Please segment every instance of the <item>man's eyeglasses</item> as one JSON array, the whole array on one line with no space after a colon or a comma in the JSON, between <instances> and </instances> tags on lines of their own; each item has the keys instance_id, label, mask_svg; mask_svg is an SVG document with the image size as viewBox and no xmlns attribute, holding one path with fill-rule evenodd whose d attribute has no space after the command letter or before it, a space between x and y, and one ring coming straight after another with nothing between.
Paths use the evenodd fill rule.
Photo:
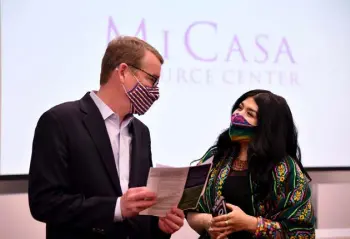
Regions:
<instances>
[{"instance_id":1,"label":"man's eyeglasses","mask_svg":"<svg viewBox=\"0 0 350 239\"><path fill-rule=\"evenodd\" d=\"M159 82L159 78L156 76L149 73L144 70L137 67L133 65L127 64L130 66L144 73L150 77L153 84L151 85L156 86L157 86Z\"/></svg>"}]
</instances>

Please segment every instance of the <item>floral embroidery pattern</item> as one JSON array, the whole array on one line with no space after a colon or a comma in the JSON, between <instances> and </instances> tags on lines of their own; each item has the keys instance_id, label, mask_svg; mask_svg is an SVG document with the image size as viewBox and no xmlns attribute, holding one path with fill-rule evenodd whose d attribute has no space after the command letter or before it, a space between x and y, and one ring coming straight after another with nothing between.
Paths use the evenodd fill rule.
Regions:
<instances>
[{"instance_id":1,"label":"floral embroidery pattern","mask_svg":"<svg viewBox=\"0 0 350 239\"><path fill-rule=\"evenodd\" d=\"M272 173L274 180L274 188L270 203L263 202L253 198L253 205L256 210L254 215L258 217L258 224L255 236L257 238L274 238L278 236L298 239L302 238L309 239L315 239L315 231L314 227L315 221L314 211L311 202L311 191L305 176L302 172L297 164L292 158L288 157L276 166ZM233 158L229 155L225 160L221 160L220 162L213 166L207 186L204 195L200 198L199 205L196 211L206 213L211 213L212 206L216 197L222 193L222 187L229 173ZM201 160L200 163L204 162L216 153L216 149L212 147ZM257 183L253 180L251 190L254 192L257 187Z\"/></svg>"}]
</instances>

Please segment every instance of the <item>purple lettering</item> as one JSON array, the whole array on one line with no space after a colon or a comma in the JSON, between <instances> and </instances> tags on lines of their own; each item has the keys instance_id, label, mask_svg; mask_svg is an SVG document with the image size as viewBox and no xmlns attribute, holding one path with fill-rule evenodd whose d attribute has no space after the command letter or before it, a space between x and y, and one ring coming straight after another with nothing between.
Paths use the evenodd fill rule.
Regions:
<instances>
[{"instance_id":1,"label":"purple lettering","mask_svg":"<svg viewBox=\"0 0 350 239\"><path fill-rule=\"evenodd\" d=\"M139 28L138 28L136 33L135 36L139 36L140 33L142 33L142 36L140 38L145 41L147 41L146 29L145 20L146 19L142 19L141 24L140 22Z\"/></svg>"},{"instance_id":2,"label":"purple lettering","mask_svg":"<svg viewBox=\"0 0 350 239\"><path fill-rule=\"evenodd\" d=\"M260 34L256 35L253 42L246 46L244 43L249 44L246 42L240 42L239 35L234 35L230 43L226 56L220 56L217 47L219 47L221 53L222 46L213 45L207 48L208 50L216 48L210 55L204 55L204 53L196 49L193 35L196 29L204 27L205 32L202 37L206 37L210 36L214 37L218 37L218 27L217 23L209 21L197 21L192 23L185 29L184 40L184 49L189 56L195 60L205 62L215 62L220 58L225 61L228 62L236 60L238 54L238 61L245 63L249 62L259 64L266 64L270 62L277 63L283 61L287 61L293 64L297 64L292 53L292 49L289 44L286 37L280 38L279 44L275 46L276 50L273 57L270 47L270 38L268 34ZM173 43L178 46L177 40L179 35L175 35L165 28L164 27L159 36L163 44L163 57L168 61L173 49L170 49ZM125 34L115 23L111 15L108 19L107 34L107 41L108 43L117 36ZM146 21L143 17L140 22L135 26L136 32L134 35L146 41L148 40L148 35ZM249 51L245 51L244 46L249 47ZM253 76L253 81L259 81L258 76L256 80ZM156 29L152 29L152 33L158 30ZM255 52L250 51L253 47ZM181 49L176 49L177 51L181 51ZM251 55L252 52L255 55Z\"/></svg>"},{"instance_id":3,"label":"purple lettering","mask_svg":"<svg viewBox=\"0 0 350 239\"><path fill-rule=\"evenodd\" d=\"M111 36L113 32L114 36L113 38L119 36L120 36L120 35L115 25L112 17L110 16L108 20L107 35L107 44L111 41L112 37Z\"/></svg>"},{"instance_id":4,"label":"purple lettering","mask_svg":"<svg viewBox=\"0 0 350 239\"><path fill-rule=\"evenodd\" d=\"M240 55L243 61L243 62L247 62L247 61L244 54L243 50L241 46L237 35L235 35L231 43L226 60L227 62L230 61L231 53L234 52L239 52ZM235 48L235 45L237 45L237 48Z\"/></svg>"},{"instance_id":5,"label":"purple lettering","mask_svg":"<svg viewBox=\"0 0 350 239\"><path fill-rule=\"evenodd\" d=\"M255 43L259 50L263 53L264 57L263 59L257 59L257 57L255 57L255 62L258 63L262 64L267 62L268 60L268 51L261 45L260 40L260 39L264 39L268 40L268 36L266 35L257 35L255 39Z\"/></svg>"},{"instance_id":6,"label":"purple lettering","mask_svg":"<svg viewBox=\"0 0 350 239\"><path fill-rule=\"evenodd\" d=\"M283 54L287 54L287 55L289 58L291 62L291 63L296 64L296 63L292 55L292 53L290 49L289 45L286 38L283 37L277 53L276 56L274 63L278 63L280 55Z\"/></svg>"},{"instance_id":7,"label":"purple lettering","mask_svg":"<svg viewBox=\"0 0 350 239\"><path fill-rule=\"evenodd\" d=\"M195 60L207 62L211 62L216 61L217 57L217 54L214 56L210 58L205 58L201 57L195 53L194 52L191 47L190 44L190 35L192 28L198 25L207 25L211 27L215 30L215 34L217 31L217 24L213 22L207 22L202 21L198 22L195 22L190 25L187 30L185 34L185 46L188 52Z\"/></svg>"},{"instance_id":8,"label":"purple lettering","mask_svg":"<svg viewBox=\"0 0 350 239\"><path fill-rule=\"evenodd\" d=\"M163 57L168 60L169 59L168 52L168 45L169 37L168 39L169 31L165 30L163 31L164 37L164 50Z\"/></svg>"},{"instance_id":9,"label":"purple lettering","mask_svg":"<svg viewBox=\"0 0 350 239\"><path fill-rule=\"evenodd\" d=\"M119 32L116 26L112 17L109 17L108 21L107 36L107 44L113 39L116 37L120 36ZM136 32L135 36L137 36L141 33L142 34L140 38L146 41L147 38L146 31L145 19L142 19L140 24Z\"/></svg>"}]
</instances>

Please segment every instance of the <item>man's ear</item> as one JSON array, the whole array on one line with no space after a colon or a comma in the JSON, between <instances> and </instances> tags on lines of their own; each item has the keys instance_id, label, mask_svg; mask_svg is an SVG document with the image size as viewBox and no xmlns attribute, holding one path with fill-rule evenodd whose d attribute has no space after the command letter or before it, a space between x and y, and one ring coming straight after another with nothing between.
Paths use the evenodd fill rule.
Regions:
<instances>
[{"instance_id":1,"label":"man's ear","mask_svg":"<svg viewBox=\"0 0 350 239\"><path fill-rule=\"evenodd\" d=\"M116 71L117 70L120 81L120 82L124 84L126 77L128 73L128 65L124 63L122 63L117 67Z\"/></svg>"}]
</instances>

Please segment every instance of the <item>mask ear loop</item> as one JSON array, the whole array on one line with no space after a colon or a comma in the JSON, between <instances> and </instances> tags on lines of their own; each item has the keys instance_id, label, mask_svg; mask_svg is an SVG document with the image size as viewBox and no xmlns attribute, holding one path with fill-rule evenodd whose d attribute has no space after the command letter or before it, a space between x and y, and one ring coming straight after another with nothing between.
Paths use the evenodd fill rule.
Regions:
<instances>
[{"instance_id":1,"label":"mask ear loop","mask_svg":"<svg viewBox=\"0 0 350 239\"><path fill-rule=\"evenodd\" d=\"M124 84L125 83L119 83L121 84L123 88L125 93L129 99L130 106L129 109L130 107L129 112L132 113L132 104L130 99L128 95L128 92ZM120 69L118 67L114 69L117 71Z\"/></svg>"},{"instance_id":2,"label":"mask ear loop","mask_svg":"<svg viewBox=\"0 0 350 239\"><path fill-rule=\"evenodd\" d=\"M141 85L145 88L145 87L135 75L131 70L131 74L133 75L134 79L136 79L137 83ZM136 86L135 85L135 87L136 87Z\"/></svg>"},{"instance_id":3,"label":"mask ear loop","mask_svg":"<svg viewBox=\"0 0 350 239\"><path fill-rule=\"evenodd\" d=\"M135 88L137 87L137 84L130 90L128 91L125 86L124 83L121 83L122 86L126 94L127 94ZM131 70L130 71L130 72L135 80L136 80L139 85L140 83L143 87L143 85ZM117 71L120 69L117 67L114 69Z\"/></svg>"}]
</instances>

